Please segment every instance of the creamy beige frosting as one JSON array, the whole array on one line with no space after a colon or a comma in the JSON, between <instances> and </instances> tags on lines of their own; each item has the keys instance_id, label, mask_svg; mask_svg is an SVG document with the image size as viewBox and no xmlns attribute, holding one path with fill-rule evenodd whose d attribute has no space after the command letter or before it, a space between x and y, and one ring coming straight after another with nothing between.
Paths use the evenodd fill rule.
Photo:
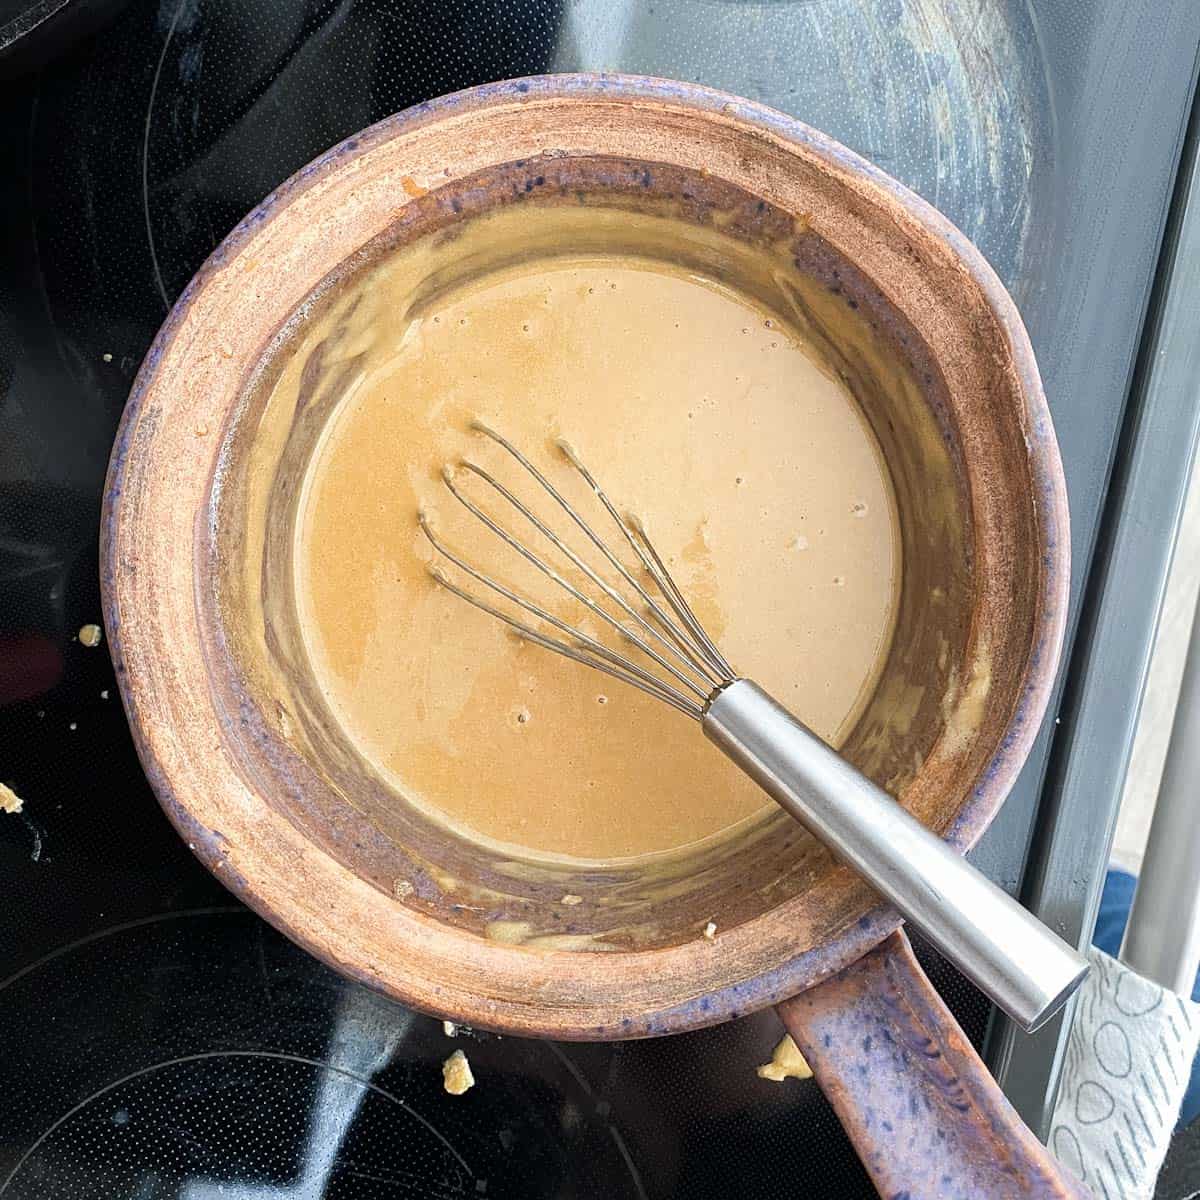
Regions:
<instances>
[{"instance_id":1,"label":"creamy beige frosting","mask_svg":"<svg viewBox=\"0 0 1200 1200\"><path fill-rule=\"evenodd\" d=\"M836 744L862 710L890 643L900 563L893 499L876 443L849 394L818 362L795 328L719 283L647 258L559 256L492 272L411 306L406 275L383 262L359 283L363 296L326 357L358 364L308 467L296 533L295 584L308 655L327 702L353 744L400 796L484 838L548 854L609 860L678 847L730 827L770 802L704 739L693 722L626 686L519 640L438 586L426 574L431 554L416 524L417 509L425 509L442 537L469 558L564 614L581 615L462 509L439 480L440 467L468 455L530 501L536 495L498 448L467 428L480 417L520 446L607 535L617 533L554 449L554 438L566 437L614 498L641 517L695 610L738 672L756 679L824 737ZM464 488L534 546L538 537L461 470ZM275 388L297 390L300 372L284 371Z\"/></svg>"}]
</instances>

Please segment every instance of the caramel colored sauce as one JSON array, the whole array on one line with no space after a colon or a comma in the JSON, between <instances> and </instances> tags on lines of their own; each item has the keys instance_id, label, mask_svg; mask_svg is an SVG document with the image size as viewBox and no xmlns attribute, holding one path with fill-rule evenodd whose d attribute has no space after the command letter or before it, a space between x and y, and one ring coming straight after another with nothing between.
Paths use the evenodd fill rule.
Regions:
<instances>
[{"instance_id":1,"label":"caramel colored sauce","mask_svg":"<svg viewBox=\"0 0 1200 1200\"><path fill-rule=\"evenodd\" d=\"M736 670L755 679L835 745L861 712L890 644L900 563L892 493L875 441L849 394L785 322L714 282L643 258L553 258L493 273L428 300L415 314L385 265L372 273L345 337L361 355L358 369L323 435L306 477L296 538L295 590L309 655L325 697L352 742L399 796L476 835L538 853L607 860L672 849L718 833L771 803L707 742L693 722L633 689L520 640L434 583L426 571L432 556L415 520L419 508L463 555L565 613L579 614L460 507L439 480L440 467L468 456L529 497L527 485L498 448L467 428L479 417L524 449L607 535L616 532L553 449L554 438L567 438L614 499L642 517L685 594ZM509 512L505 522L533 546L538 537ZM487 491L468 478L463 487L482 500ZM275 387L297 387L291 371Z\"/></svg>"}]
</instances>

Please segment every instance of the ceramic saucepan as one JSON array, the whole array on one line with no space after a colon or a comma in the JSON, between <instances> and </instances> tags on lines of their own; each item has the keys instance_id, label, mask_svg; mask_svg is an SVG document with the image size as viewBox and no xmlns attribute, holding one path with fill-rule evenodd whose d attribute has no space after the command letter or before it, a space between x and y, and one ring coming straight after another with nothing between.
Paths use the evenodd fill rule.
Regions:
<instances>
[{"instance_id":1,"label":"ceramic saucepan","mask_svg":"<svg viewBox=\"0 0 1200 1200\"><path fill-rule=\"evenodd\" d=\"M779 112L687 83L578 74L496 83L421 105L347 140L289 179L226 238L179 299L140 372L113 452L102 532L106 620L124 698L146 770L168 814L211 871L264 917L336 969L421 1010L511 1034L560 1039L631 1038L685 1031L775 1004L886 1197L1081 1195L1012 1110L915 962L896 915L780 812L736 839L664 862L589 870L523 862L454 834L398 799L350 747L311 679L290 582L298 483L340 391L329 370L285 413L267 408L273 379L313 313L335 303L379 257L424 238L438 250L438 286L506 259L513 242L475 237L481 221L516 212L521 254L574 229L576 251L652 252L655 228L671 257L742 287L798 325L859 401L891 473L904 558L895 636L877 687L842 751L959 851L971 846L997 811L1025 758L1043 715L1062 643L1068 578L1067 510L1059 455L1030 345L1012 301L973 245L923 200L839 145ZM699 935L713 913L721 917L715 941Z\"/></svg>"}]
</instances>

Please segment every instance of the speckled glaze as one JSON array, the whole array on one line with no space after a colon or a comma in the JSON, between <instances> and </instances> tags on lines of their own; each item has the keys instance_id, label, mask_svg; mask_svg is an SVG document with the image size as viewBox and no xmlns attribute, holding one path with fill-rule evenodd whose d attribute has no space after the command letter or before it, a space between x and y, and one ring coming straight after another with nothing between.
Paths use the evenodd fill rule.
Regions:
<instances>
[{"instance_id":1,"label":"speckled glaze","mask_svg":"<svg viewBox=\"0 0 1200 1200\"><path fill-rule=\"evenodd\" d=\"M960 464L981 597L964 629L963 661L982 644L996 652L994 698L965 750L932 744L903 801L962 851L974 843L1003 801L1039 728L1061 649L1069 568L1065 489L1055 439L1030 346L1011 299L970 242L922 200L844 148L779 112L692 84L580 74L495 83L415 107L331 149L274 192L225 239L181 296L142 365L114 447L102 523L102 574L107 632L139 753L164 809L207 867L273 924L343 973L427 1011L516 1034L582 1039L648 1036L704 1026L805 993L815 1012L826 995L850 1023L873 1019L864 1007L904 956L895 940L870 955L900 921L842 868L823 862L814 887L793 892L718 934L621 953L544 952L483 938L451 904L400 902L372 872L372 845L351 814L318 802L311 771L291 753L250 689L237 685L234 656L207 592L228 551L218 502L255 372L282 330L340 270L426 220L450 225L489 191L475 184L491 171L519 203L576 160L613 162L612 180L593 172L592 186L655 189L675 174L723 180L789 217L804 235L794 265L806 274L863 261L857 295L898 340L913 337L912 364ZM1073 1195L1071 1183L1051 1183L1053 1170L996 1092L986 1102L996 1156L1012 1152L1027 1191L994 1190L983 1176L942 1172L951 1183L894 1184L906 1159L862 1112L868 1098L844 1083L854 1059L817 1053L814 1065L886 1195ZM904 990L968 1069L983 1067L960 1053L966 1042L912 963ZM856 993L837 974L858 969Z\"/></svg>"},{"instance_id":2,"label":"speckled glaze","mask_svg":"<svg viewBox=\"0 0 1200 1200\"><path fill-rule=\"evenodd\" d=\"M899 931L835 977L779 1006L779 1013L837 1112L882 1197L986 1198L996 1200L1075 1200L1090 1194L1067 1175L1016 1114L920 968L903 933Z\"/></svg>"}]
</instances>

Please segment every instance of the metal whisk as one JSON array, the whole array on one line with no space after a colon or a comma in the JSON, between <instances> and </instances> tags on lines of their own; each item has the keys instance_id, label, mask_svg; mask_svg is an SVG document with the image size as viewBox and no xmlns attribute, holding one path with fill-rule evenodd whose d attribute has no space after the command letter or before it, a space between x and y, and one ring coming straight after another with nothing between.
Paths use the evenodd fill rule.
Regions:
<instances>
[{"instance_id":1,"label":"metal whisk","mask_svg":"<svg viewBox=\"0 0 1200 1200\"><path fill-rule=\"evenodd\" d=\"M438 584L507 625L524 639L627 683L698 721L705 735L799 822L872 885L1002 1009L1027 1031L1037 1028L1069 997L1087 972L1086 960L945 844L754 683L738 676L702 627L638 519L621 513L567 441L556 443L566 463L583 479L605 516L644 574L645 582L539 468L502 435L477 420L471 428L496 443L581 534L596 553L589 562L512 489L485 468L469 460L443 470L445 486L465 508L563 594L619 637L621 652L464 559L443 541L422 511L419 524L438 555L484 589L483 596L454 580L437 563L429 569ZM482 507L461 487L465 476L475 477L536 539L540 554ZM497 606L505 600L520 616Z\"/></svg>"}]
</instances>

